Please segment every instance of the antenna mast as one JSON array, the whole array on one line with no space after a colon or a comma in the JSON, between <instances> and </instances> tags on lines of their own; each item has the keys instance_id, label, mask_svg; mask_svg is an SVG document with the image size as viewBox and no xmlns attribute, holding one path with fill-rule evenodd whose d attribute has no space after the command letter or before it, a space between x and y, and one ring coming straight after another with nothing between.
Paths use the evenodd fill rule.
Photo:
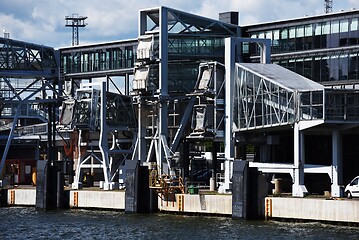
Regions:
<instances>
[{"instance_id":1,"label":"antenna mast","mask_svg":"<svg viewBox=\"0 0 359 240\"><path fill-rule=\"evenodd\" d=\"M324 7L325 5L325 13L331 13L333 8L333 0L325 0Z\"/></svg>"},{"instance_id":2,"label":"antenna mast","mask_svg":"<svg viewBox=\"0 0 359 240\"><path fill-rule=\"evenodd\" d=\"M88 17L80 16L77 14L72 14L72 16L65 16L65 18L66 22L65 27L72 27L72 46L79 45L79 27L84 27L88 24L84 22L86 21L84 20Z\"/></svg>"}]
</instances>

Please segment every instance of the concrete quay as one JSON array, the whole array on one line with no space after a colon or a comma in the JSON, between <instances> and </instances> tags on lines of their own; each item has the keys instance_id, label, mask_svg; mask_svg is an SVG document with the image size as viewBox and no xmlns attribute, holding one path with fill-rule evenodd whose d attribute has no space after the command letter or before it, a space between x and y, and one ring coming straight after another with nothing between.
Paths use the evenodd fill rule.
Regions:
<instances>
[{"instance_id":1,"label":"concrete quay","mask_svg":"<svg viewBox=\"0 0 359 240\"><path fill-rule=\"evenodd\" d=\"M232 195L216 194L176 194L174 199L167 199L159 198L158 203L158 207L159 211L171 212L176 213L201 214L225 215L232 216Z\"/></svg>"},{"instance_id":2,"label":"concrete quay","mask_svg":"<svg viewBox=\"0 0 359 240\"><path fill-rule=\"evenodd\" d=\"M8 189L7 194L7 205L12 206L35 206L36 202L36 188L28 188L24 189L21 188L17 189Z\"/></svg>"},{"instance_id":3,"label":"concrete quay","mask_svg":"<svg viewBox=\"0 0 359 240\"><path fill-rule=\"evenodd\" d=\"M340 198L336 199L314 198L309 197L301 198L285 197L265 197L265 215L266 219L274 219L306 221L316 221L334 223L355 224L359 224L359 199L344 199ZM198 194L177 194L173 196L169 195L167 198L159 196L158 201L158 211L177 214L219 215L232 217L232 195L226 194L200 193ZM66 190L68 204L64 203L71 208L77 208L117 210L125 210L125 191L121 190L110 191L106 191L95 189L84 189L80 190ZM31 188L1 189L1 198L2 206L36 206L36 188ZM5 200L6 204L3 204Z\"/></svg>"},{"instance_id":4,"label":"concrete quay","mask_svg":"<svg viewBox=\"0 0 359 240\"><path fill-rule=\"evenodd\" d=\"M112 191L92 190L70 190L69 193L69 208L87 208L108 209L121 210L125 210L125 191L121 190Z\"/></svg>"},{"instance_id":5,"label":"concrete quay","mask_svg":"<svg viewBox=\"0 0 359 240\"><path fill-rule=\"evenodd\" d=\"M350 200L346 199L330 199L304 198L282 197L267 197L265 200L265 214L267 219L281 219L304 220L327 222L348 223L352 223L359 224L359 200L355 199Z\"/></svg>"}]
</instances>

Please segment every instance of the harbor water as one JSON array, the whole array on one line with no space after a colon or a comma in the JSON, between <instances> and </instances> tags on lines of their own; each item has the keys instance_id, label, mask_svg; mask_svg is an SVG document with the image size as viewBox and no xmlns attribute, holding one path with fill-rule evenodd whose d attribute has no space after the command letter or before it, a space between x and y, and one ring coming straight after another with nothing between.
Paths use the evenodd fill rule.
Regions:
<instances>
[{"instance_id":1,"label":"harbor water","mask_svg":"<svg viewBox=\"0 0 359 240\"><path fill-rule=\"evenodd\" d=\"M9 208L0 208L0 239L172 239L198 239L202 240L209 239L310 239L359 239L359 227L341 226L318 223L297 223L270 221L254 221L234 220L230 218L220 217L188 216L164 214L150 214L146 215L138 214L125 214L124 212L112 211L84 210L74 209L58 211L38 211L31 207L11 207Z\"/></svg>"}]
</instances>

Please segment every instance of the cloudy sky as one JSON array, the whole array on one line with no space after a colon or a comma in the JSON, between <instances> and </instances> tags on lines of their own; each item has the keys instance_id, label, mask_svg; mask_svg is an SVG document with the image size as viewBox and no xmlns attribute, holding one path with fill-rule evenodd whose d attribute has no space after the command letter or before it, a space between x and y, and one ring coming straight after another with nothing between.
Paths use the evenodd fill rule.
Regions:
<instances>
[{"instance_id":1,"label":"cloudy sky","mask_svg":"<svg viewBox=\"0 0 359 240\"><path fill-rule=\"evenodd\" d=\"M10 38L55 47L71 46L72 28L65 28L65 16L76 14L88 17L86 27L79 30L80 44L84 44L133 38L137 37L138 11L141 9L160 6L165 6L211 18L218 19L218 12L239 11L241 25L299 17L306 15L318 15L324 13L324 0L175 0L80 0L1 0L0 9L0 30L10 33ZM354 8L359 9L359 0L334 0L333 12Z\"/></svg>"}]
</instances>

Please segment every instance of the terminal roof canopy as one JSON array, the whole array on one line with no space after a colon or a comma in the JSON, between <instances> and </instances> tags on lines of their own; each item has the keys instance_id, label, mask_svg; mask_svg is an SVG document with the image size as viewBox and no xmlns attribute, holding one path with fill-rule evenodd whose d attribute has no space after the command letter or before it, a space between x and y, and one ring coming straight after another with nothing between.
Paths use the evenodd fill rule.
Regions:
<instances>
[{"instance_id":1,"label":"terminal roof canopy","mask_svg":"<svg viewBox=\"0 0 359 240\"><path fill-rule=\"evenodd\" d=\"M273 82L282 87L290 91L294 91L296 90L300 92L307 91L317 91L324 90L324 86L300 75L287 69L275 64L269 64L247 63L238 63L242 68L255 74L262 77L267 80Z\"/></svg>"}]
</instances>

